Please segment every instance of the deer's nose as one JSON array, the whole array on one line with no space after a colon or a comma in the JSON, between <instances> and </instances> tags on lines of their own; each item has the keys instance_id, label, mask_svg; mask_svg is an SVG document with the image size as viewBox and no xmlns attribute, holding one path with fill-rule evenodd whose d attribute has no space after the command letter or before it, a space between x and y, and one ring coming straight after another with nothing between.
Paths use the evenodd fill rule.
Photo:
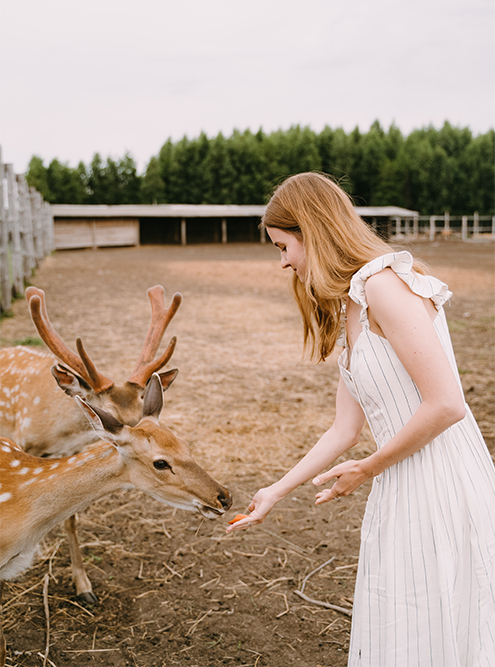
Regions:
<instances>
[{"instance_id":1,"label":"deer's nose","mask_svg":"<svg viewBox=\"0 0 495 667\"><path fill-rule=\"evenodd\" d=\"M230 493L227 489L222 489L220 493L218 495L218 499L224 509L227 510L232 506L232 497Z\"/></svg>"}]
</instances>

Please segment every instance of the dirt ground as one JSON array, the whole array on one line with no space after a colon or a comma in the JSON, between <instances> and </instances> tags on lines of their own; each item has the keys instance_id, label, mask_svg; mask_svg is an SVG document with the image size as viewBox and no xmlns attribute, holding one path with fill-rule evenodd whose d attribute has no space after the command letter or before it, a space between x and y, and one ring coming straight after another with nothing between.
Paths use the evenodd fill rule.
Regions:
<instances>
[{"instance_id":1,"label":"dirt ground","mask_svg":"<svg viewBox=\"0 0 495 667\"><path fill-rule=\"evenodd\" d=\"M341 667L346 664L351 619L344 614L307 602L295 594L308 574L333 557L333 561L309 578L304 591L311 598L351 609L358 554L360 526L369 487L363 487L346 499L314 508L314 487L308 482L277 506L262 527L226 537L226 520L245 510L255 490L279 478L331 424L338 373L335 356L318 366L302 360L300 322L288 288L288 276L279 269L278 251L269 245L240 245L168 246L61 252L46 259L32 281L46 292L50 319L70 345L79 334L102 372L117 380L124 380L133 369L149 322L148 286L163 284L168 298L180 290L185 300L165 336L178 335L178 345L170 366L181 369L178 378L166 395L162 421L190 442L196 460L233 493L235 503L225 519L205 520L194 514L169 508L139 493L128 491L101 499L80 517L80 538L89 575L100 605L85 609L76 601L70 577L68 549L62 528L53 531L41 546L41 558L18 582L7 584L4 594L4 624L8 645L8 666L42 666L47 634L42 592L43 577L49 570L50 665L132 666ZM464 389L491 451L495 456L494 391L494 244L446 241L408 246L455 292L447 312ZM36 335L23 299L14 304L15 317L2 321L2 345L16 344ZM359 446L348 455L359 458L374 450L370 434L365 429Z\"/></svg>"}]
</instances>

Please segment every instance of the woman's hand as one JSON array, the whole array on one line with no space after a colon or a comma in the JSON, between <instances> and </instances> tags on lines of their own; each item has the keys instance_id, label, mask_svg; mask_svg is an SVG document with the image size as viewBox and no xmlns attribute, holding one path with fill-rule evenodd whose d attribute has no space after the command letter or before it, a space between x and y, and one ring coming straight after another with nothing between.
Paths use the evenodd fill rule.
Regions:
<instances>
[{"instance_id":1,"label":"woman's hand","mask_svg":"<svg viewBox=\"0 0 495 667\"><path fill-rule=\"evenodd\" d=\"M316 505L351 494L357 488L373 476L368 467L363 462L365 459L360 461L350 460L342 463L319 475L313 479L313 485L318 486L333 478L337 478L337 480L330 489L326 489L316 494Z\"/></svg>"},{"instance_id":2,"label":"woman's hand","mask_svg":"<svg viewBox=\"0 0 495 667\"><path fill-rule=\"evenodd\" d=\"M236 530L240 530L248 528L253 525L263 523L266 517L273 507L281 498L276 493L272 487L267 487L259 490L255 495L248 508L251 514L245 518L238 521L234 524L228 526L226 530L227 534Z\"/></svg>"}]
</instances>

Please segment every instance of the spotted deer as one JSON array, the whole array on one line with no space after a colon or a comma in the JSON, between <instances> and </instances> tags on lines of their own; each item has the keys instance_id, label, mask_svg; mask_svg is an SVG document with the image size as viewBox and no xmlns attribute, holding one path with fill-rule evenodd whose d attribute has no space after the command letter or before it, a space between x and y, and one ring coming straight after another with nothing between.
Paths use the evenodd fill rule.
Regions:
<instances>
[{"instance_id":1,"label":"spotted deer","mask_svg":"<svg viewBox=\"0 0 495 667\"><path fill-rule=\"evenodd\" d=\"M145 390L141 419L135 426L127 426L102 409L90 405L78 395L75 400L99 439L106 440L88 450L66 458L39 458L28 454L8 438L0 438L0 582L14 578L31 565L37 545L44 535L58 523L85 509L96 499L122 488L135 488L168 505L201 513L204 517L214 517L222 514L231 507L232 501L229 491L214 480L193 460L187 443L159 424L159 417L163 404L163 393L159 376L154 373ZM0 667L5 663L5 642L0 623Z\"/></svg>"},{"instance_id":2,"label":"spotted deer","mask_svg":"<svg viewBox=\"0 0 495 667\"><path fill-rule=\"evenodd\" d=\"M126 382L118 385L101 373L90 358L80 338L76 340L77 354L70 349L55 330L48 317L44 291L30 286L25 292L32 318L40 336L52 353L22 346L0 349L0 435L10 438L29 454L40 457L72 456L99 439L74 400L77 396L92 404L95 408L102 409L124 424L134 427L140 419L146 384L151 376L165 366L172 356L177 338L172 338L166 350L156 358L165 330L180 306L181 294L175 294L168 308L165 307L164 288L158 285L148 290L152 313L150 325L135 368ZM65 521L71 558L73 578L78 596L82 601L95 604L97 599L92 590L91 583L85 571L76 533L76 516L71 516ZM159 374L163 391L170 387L178 372L174 369Z\"/></svg>"}]
</instances>

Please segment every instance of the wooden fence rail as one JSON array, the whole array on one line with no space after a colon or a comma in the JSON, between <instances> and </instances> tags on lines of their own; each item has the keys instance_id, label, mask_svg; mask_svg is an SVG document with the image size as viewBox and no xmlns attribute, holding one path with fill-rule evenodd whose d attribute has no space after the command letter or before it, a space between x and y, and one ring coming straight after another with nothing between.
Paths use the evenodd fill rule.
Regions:
<instances>
[{"instance_id":1,"label":"wooden fence rail","mask_svg":"<svg viewBox=\"0 0 495 667\"><path fill-rule=\"evenodd\" d=\"M54 248L54 224L50 206L34 188L28 186L24 176L15 174L12 165L3 163L0 147L0 311L6 311L10 309L13 297L21 296L24 292L25 282L31 277L34 270L46 255L50 254Z\"/></svg>"},{"instance_id":2,"label":"wooden fence rail","mask_svg":"<svg viewBox=\"0 0 495 667\"><path fill-rule=\"evenodd\" d=\"M446 238L450 237L462 239L463 241L474 240L495 240L495 216L480 216L476 211L473 215L451 216L447 211L442 215L418 216L410 218L396 217L393 221L390 237L394 239L400 239L407 238L413 240L424 238L433 241L439 238Z\"/></svg>"}]
</instances>

